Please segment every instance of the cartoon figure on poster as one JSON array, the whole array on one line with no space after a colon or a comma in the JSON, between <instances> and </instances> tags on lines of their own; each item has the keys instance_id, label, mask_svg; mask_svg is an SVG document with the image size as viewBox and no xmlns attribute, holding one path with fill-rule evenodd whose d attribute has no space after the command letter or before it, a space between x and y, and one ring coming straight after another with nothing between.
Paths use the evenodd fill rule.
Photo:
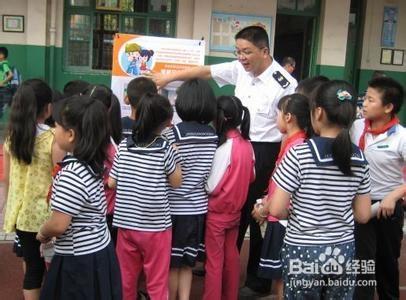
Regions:
<instances>
[{"instance_id":1,"label":"cartoon figure on poster","mask_svg":"<svg viewBox=\"0 0 406 300\"><path fill-rule=\"evenodd\" d=\"M122 68L127 74L132 76L136 76L148 73L152 70L153 60L154 51L147 49L136 43L127 43L125 46L125 51L120 59Z\"/></svg>"},{"instance_id":2,"label":"cartoon figure on poster","mask_svg":"<svg viewBox=\"0 0 406 300\"><path fill-rule=\"evenodd\" d=\"M142 74L150 72L152 70L148 67L148 63L154 54L154 51L152 50L143 49L140 53L140 69Z\"/></svg>"}]
</instances>

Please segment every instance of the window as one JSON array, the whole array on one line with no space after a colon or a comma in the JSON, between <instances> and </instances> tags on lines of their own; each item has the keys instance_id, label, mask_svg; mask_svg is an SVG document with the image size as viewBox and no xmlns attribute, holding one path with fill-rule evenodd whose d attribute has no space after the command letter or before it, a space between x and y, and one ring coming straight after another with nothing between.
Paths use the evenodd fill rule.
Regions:
<instances>
[{"instance_id":1,"label":"window","mask_svg":"<svg viewBox=\"0 0 406 300\"><path fill-rule=\"evenodd\" d=\"M318 12L320 4L320 0L278 0L277 3L278 13L285 13L283 12L290 13L295 12L301 14L305 13L310 14L318 14Z\"/></svg>"},{"instance_id":2,"label":"window","mask_svg":"<svg viewBox=\"0 0 406 300\"><path fill-rule=\"evenodd\" d=\"M176 13L175 8L176 4L176 0L65 0L65 55L66 59L65 64L68 69L83 70L111 70L112 64L113 38L116 33L123 33L147 35L173 37L175 31Z\"/></svg>"}]
</instances>

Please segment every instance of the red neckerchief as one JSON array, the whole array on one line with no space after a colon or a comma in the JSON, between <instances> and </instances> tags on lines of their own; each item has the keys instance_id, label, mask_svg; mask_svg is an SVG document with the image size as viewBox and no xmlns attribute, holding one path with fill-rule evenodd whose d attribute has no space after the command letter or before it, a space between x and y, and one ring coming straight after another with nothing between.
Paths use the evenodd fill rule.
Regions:
<instances>
[{"instance_id":1,"label":"red neckerchief","mask_svg":"<svg viewBox=\"0 0 406 300\"><path fill-rule=\"evenodd\" d=\"M53 181L54 180L59 172L62 168L62 165L58 163L54 167L51 174L52 174ZM46 200L48 205L50 204L50 202L52 194L52 187L53 185L52 182L49 188Z\"/></svg>"},{"instance_id":2,"label":"red neckerchief","mask_svg":"<svg viewBox=\"0 0 406 300\"><path fill-rule=\"evenodd\" d=\"M399 124L399 120L396 116L394 118L383 126L379 128L375 129L371 129L372 122L366 118L365 121L364 129L359 141L359 148L362 150L366 149L365 148L365 136L367 133L371 133L373 135L377 135L381 134L385 132L395 125Z\"/></svg>"},{"instance_id":3,"label":"red neckerchief","mask_svg":"<svg viewBox=\"0 0 406 300\"><path fill-rule=\"evenodd\" d=\"M283 141L277 158L277 162L281 162L280 161L285 153L286 149L287 151L286 147L291 144L294 140L302 138L302 139L306 139L307 137L305 131L300 131L287 138Z\"/></svg>"}]
</instances>

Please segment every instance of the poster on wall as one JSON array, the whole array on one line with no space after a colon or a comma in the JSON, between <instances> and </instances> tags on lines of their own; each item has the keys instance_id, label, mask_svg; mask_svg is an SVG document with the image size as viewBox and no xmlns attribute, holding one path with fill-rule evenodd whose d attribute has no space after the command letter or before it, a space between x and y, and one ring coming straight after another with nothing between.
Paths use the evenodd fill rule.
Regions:
<instances>
[{"instance_id":1,"label":"poster on wall","mask_svg":"<svg viewBox=\"0 0 406 300\"><path fill-rule=\"evenodd\" d=\"M268 32L269 36L269 40L271 40L272 18L270 17L258 16L244 15L213 12L212 16L211 25L210 46L210 50L212 51L233 52L235 49L235 43L234 38L235 34L245 27L255 25L261 26Z\"/></svg>"},{"instance_id":2,"label":"poster on wall","mask_svg":"<svg viewBox=\"0 0 406 300\"><path fill-rule=\"evenodd\" d=\"M130 115L131 110L130 106L124 103L128 83L134 78L141 76L147 76L151 73L161 73L166 74L187 68L204 64L205 47L204 41L198 40L167 38L144 36L125 34L116 34L114 38L111 88L120 100L121 106L122 117ZM173 106L176 94L176 89L180 84L180 82L173 82L166 87L162 92L171 100Z\"/></svg>"},{"instance_id":3,"label":"poster on wall","mask_svg":"<svg viewBox=\"0 0 406 300\"><path fill-rule=\"evenodd\" d=\"M389 6L385 6L384 9L383 22L382 27L381 42L381 46L384 47L395 47L398 17L398 9L397 7Z\"/></svg>"}]
</instances>

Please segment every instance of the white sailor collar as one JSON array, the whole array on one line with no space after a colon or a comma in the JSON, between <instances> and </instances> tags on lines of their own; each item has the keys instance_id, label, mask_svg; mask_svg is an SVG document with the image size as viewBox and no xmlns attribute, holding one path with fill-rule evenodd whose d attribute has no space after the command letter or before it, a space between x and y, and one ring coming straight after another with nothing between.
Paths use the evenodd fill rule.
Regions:
<instances>
[{"instance_id":1,"label":"white sailor collar","mask_svg":"<svg viewBox=\"0 0 406 300\"><path fill-rule=\"evenodd\" d=\"M308 140L307 143L311 151L313 157L317 166L328 166L335 165L332 154L332 145L334 140L333 138L319 137L315 137ZM354 165L366 165L367 161L362 151L354 144L352 144L353 152L351 158L351 163Z\"/></svg>"},{"instance_id":2,"label":"white sailor collar","mask_svg":"<svg viewBox=\"0 0 406 300\"><path fill-rule=\"evenodd\" d=\"M173 128L173 132L177 143L188 142L193 142L197 143L204 142L217 142L218 138L215 131L211 126L205 124L201 124L194 122L183 122L176 124Z\"/></svg>"}]
</instances>

